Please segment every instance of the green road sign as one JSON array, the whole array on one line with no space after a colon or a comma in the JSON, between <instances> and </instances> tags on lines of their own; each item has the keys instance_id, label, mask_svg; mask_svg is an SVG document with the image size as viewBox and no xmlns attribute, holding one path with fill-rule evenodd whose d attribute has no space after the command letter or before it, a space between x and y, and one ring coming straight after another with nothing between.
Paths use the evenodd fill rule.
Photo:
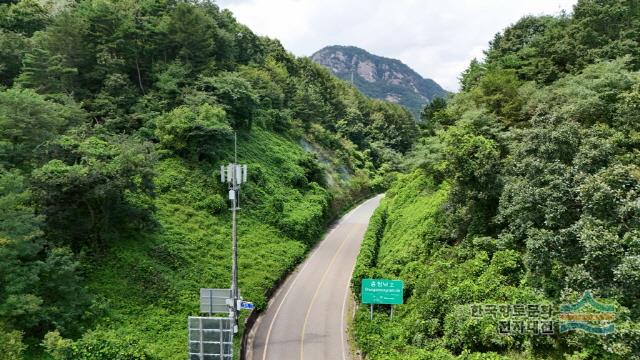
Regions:
<instances>
[{"instance_id":1,"label":"green road sign","mask_svg":"<svg viewBox=\"0 0 640 360\"><path fill-rule=\"evenodd\" d=\"M361 296L363 304L403 304L403 294L404 282L401 280L373 279L363 279L361 285Z\"/></svg>"}]
</instances>

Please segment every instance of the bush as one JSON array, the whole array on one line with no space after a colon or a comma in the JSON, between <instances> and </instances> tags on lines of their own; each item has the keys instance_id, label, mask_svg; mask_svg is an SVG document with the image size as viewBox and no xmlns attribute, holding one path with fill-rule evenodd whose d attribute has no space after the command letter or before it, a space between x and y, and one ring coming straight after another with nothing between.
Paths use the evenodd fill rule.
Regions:
<instances>
[{"instance_id":1,"label":"bush","mask_svg":"<svg viewBox=\"0 0 640 360\"><path fill-rule=\"evenodd\" d=\"M351 286L355 297L359 299L361 288L361 280L367 278L375 278L375 269L380 242L384 233L387 215L384 201L374 213L370 219L368 228L362 241L359 254L356 263L353 273Z\"/></svg>"},{"instance_id":2,"label":"bush","mask_svg":"<svg viewBox=\"0 0 640 360\"><path fill-rule=\"evenodd\" d=\"M329 198L325 190L315 183L311 183L312 191L305 195L297 198L288 198L282 206L282 214L280 218L275 220L279 228L289 237L303 241L309 244L316 240L321 233L323 227L326 222L329 208Z\"/></svg>"},{"instance_id":3,"label":"bush","mask_svg":"<svg viewBox=\"0 0 640 360\"><path fill-rule=\"evenodd\" d=\"M221 144L227 143L231 138L232 130L227 120L225 111L220 106L213 106L205 103L194 109L187 106L181 106L174 109L170 112L160 117L156 121L156 128L155 133L162 145L167 148L175 151L179 154L196 156L201 154L208 155L215 155Z\"/></svg>"},{"instance_id":4,"label":"bush","mask_svg":"<svg viewBox=\"0 0 640 360\"><path fill-rule=\"evenodd\" d=\"M86 333L81 339L75 342L61 337L58 331L47 333L43 342L46 352L56 360L150 360L154 359L140 346L136 340L127 337L122 338L115 334L110 334L91 332Z\"/></svg>"},{"instance_id":5,"label":"bush","mask_svg":"<svg viewBox=\"0 0 640 360\"><path fill-rule=\"evenodd\" d=\"M21 360L23 359L22 355L26 347L22 342L22 333L18 331L9 331L0 326L0 354L2 354L2 358L6 360Z\"/></svg>"}]
</instances>

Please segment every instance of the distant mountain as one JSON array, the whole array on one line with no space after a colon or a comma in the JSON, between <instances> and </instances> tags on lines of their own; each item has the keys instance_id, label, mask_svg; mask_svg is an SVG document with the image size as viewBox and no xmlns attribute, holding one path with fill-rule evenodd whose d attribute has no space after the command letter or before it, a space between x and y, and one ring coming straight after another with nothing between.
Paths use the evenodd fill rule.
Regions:
<instances>
[{"instance_id":1,"label":"distant mountain","mask_svg":"<svg viewBox=\"0 0 640 360\"><path fill-rule=\"evenodd\" d=\"M431 79L426 79L397 59L392 59L374 55L360 48L352 46L336 46L327 46L310 56L313 61L330 69L335 75L344 80L351 82L361 91L370 97L385 100L403 105L417 118L424 105L436 97L444 97L449 93Z\"/></svg>"}]
</instances>

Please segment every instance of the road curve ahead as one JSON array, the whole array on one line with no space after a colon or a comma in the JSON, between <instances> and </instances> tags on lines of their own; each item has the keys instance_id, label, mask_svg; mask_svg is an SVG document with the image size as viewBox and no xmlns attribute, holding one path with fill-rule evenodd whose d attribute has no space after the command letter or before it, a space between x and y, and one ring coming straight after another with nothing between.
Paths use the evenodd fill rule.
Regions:
<instances>
[{"instance_id":1,"label":"road curve ahead","mask_svg":"<svg viewBox=\"0 0 640 360\"><path fill-rule=\"evenodd\" d=\"M267 309L255 324L244 354L248 360L344 360L351 359L347 341L346 327L347 321L346 316L349 298L349 285L353 269L365 231L371 216L381 200L382 194L364 202L344 216L331 230L300 266L286 280L270 301Z\"/></svg>"}]
</instances>

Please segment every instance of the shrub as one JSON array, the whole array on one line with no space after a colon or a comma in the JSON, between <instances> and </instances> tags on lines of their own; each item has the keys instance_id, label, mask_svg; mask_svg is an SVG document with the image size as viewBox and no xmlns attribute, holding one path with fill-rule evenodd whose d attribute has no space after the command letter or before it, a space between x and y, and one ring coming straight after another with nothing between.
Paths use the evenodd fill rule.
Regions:
<instances>
[{"instance_id":1,"label":"shrub","mask_svg":"<svg viewBox=\"0 0 640 360\"><path fill-rule=\"evenodd\" d=\"M2 358L6 360L19 360L23 359L22 355L26 347L22 342L22 333L18 331L9 331L4 329L0 325L0 354L2 354Z\"/></svg>"},{"instance_id":2,"label":"shrub","mask_svg":"<svg viewBox=\"0 0 640 360\"><path fill-rule=\"evenodd\" d=\"M150 360L154 359L134 339L127 337L122 338L115 334L107 333L88 332L82 338L75 342L61 337L58 331L47 333L43 342L46 352L56 360Z\"/></svg>"},{"instance_id":3,"label":"shrub","mask_svg":"<svg viewBox=\"0 0 640 360\"><path fill-rule=\"evenodd\" d=\"M194 109L187 106L181 106L174 109L170 112L159 117L156 121L156 127L155 134L163 146L173 150L182 155L189 155L196 156L201 154L208 155L215 155L220 146L231 138L232 130L227 120L225 111L220 106L213 106L205 103Z\"/></svg>"}]
</instances>

